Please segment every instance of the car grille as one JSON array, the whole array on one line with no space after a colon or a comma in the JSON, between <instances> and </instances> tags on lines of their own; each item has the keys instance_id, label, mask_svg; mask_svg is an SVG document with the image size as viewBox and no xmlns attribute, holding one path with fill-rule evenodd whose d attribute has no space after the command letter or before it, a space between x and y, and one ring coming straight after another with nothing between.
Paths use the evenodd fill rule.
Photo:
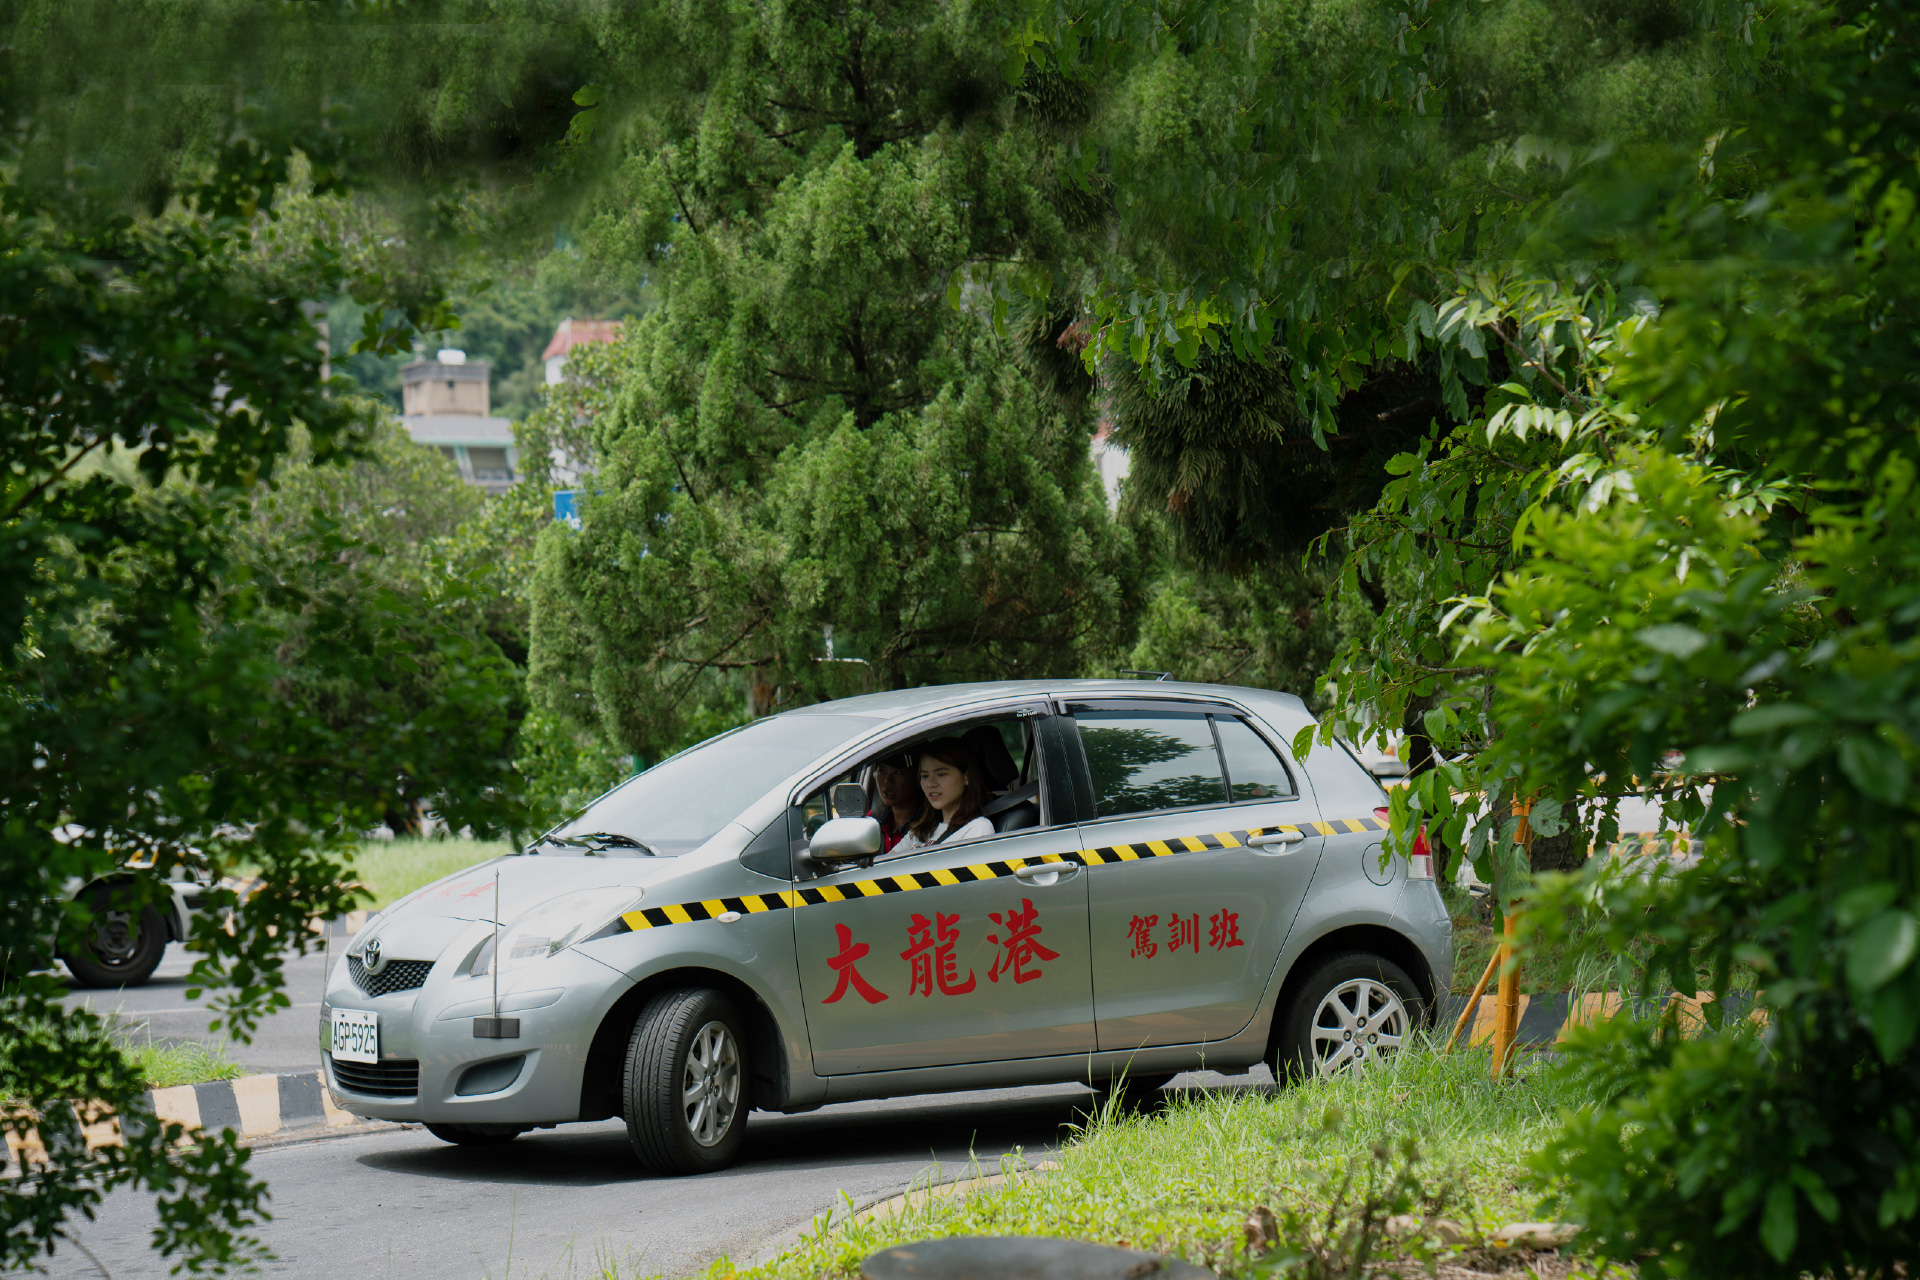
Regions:
<instances>
[{"instance_id":1,"label":"car grille","mask_svg":"<svg viewBox=\"0 0 1920 1280\"><path fill-rule=\"evenodd\" d=\"M390 960L379 974L369 974L360 957L348 955L348 964L352 979L361 990L374 996L415 989L423 985L434 962L421 960Z\"/></svg>"},{"instance_id":2,"label":"car grille","mask_svg":"<svg viewBox=\"0 0 1920 1280\"><path fill-rule=\"evenodd\" d=\"M355 1062L332 1058L332 1066L340 1089L360 1094L382 1097L411 1097L418 1093L419 1065L417 1060L387 1059L374 1063Z\"/></svg>"}]
</instances>

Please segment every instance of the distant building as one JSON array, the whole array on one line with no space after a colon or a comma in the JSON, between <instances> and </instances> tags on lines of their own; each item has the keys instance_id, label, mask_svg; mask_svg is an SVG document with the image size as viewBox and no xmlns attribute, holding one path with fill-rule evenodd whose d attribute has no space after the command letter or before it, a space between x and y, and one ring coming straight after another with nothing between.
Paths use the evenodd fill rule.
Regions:
<instances>
[{"instance_id":1,"label":"distant building","mask_svg":"<svg viewBox=\"0 0 1920 1280\"><path fill-rule=\"evenodd\" d=\"M419 359L403 367L403 423L415 443L438 449L455 464L464 480L491 493L503 493L516 479L518 456L510 421L490 415L490 364L485 361L468 361L463 350L443 349L431 360Z\"/></svg>"},{"instance_id":2,"label":"distant building","mask_svg":"<svg viewBox=\"0 0 1920 1280\"><path fill-rule=\"evenodd\" d=\"M543 354L546 384L551 386L563 382L568 356L574 347L589 343L613 342L618 335L620 321L568 318L560 322L551 341Z\"/></svg>"}]
</instances>

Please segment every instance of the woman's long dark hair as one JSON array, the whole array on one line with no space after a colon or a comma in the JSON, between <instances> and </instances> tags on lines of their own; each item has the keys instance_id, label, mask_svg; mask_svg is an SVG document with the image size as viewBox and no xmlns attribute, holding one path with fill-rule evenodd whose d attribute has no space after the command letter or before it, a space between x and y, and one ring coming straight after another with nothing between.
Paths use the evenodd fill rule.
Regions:
<instances>
[{"instance_id":1,"label":"woman's long dark hair","mask_svg":"<svg viewBox=\"0 0 1920 1280\"><path fill-rule=\"evenodd\" d=\"M980 815L986 800L981 770L972 752L960 738L948 737L932 741L919 750L916 769L928 756L960 770L966 780L956 819L948 827L948 834ZM931 840L934 831L945 818L929 802L910 830L917 840L924 842Z\"/></svg>"}]
</instances>

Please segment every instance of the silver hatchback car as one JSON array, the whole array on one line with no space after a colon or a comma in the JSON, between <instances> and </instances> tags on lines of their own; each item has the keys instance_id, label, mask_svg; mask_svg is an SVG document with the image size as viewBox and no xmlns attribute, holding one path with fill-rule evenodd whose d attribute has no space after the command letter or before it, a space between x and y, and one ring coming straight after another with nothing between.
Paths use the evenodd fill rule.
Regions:
<instances>
[{"instance_id":1,"label":"silver hatchback car","mask_svg":"<svg viewBox=\"0 0 1920 1280\"><path fill-rule=\"evenodd\" d=\"M340 1108L361 1116L419 1122L453 1143L499 1143L534 1128L623 1116L638 1158L663 1174L714 1171L736 1157L749 1110L796 1112L848 1100L1067 1080L1140 1090L1188 1069L1240 1070L1265 1061L1279 1075L1342 1070L1392 1053L1429 1019L1451 978L1451 924L1424 856L1383 858L1386 793L1345 749L1324 746L1295 761L1288 744L1313 719L1297 697L1267 691L1170 682L1068 681L930 687L827 702L759 720L690 749L625 782L525 849L426 886L369 920L330 975L319 1027L328 1083ZM891 843L875 818L879 764L940 738L962 739L991 831L968 840Z\"/></svg>"}]
</instances>

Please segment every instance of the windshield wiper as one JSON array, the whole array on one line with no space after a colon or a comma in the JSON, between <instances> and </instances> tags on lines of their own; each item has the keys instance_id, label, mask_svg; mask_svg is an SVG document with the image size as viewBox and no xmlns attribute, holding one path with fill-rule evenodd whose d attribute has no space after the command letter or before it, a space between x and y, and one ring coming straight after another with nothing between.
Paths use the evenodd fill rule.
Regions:
<instances>
[{"instance_id":1,"label":"windshield wiper","mask_svg":"<svg viewBox=\"0 0 1920 1280\"><path fill-rule=\"evenodd\" d=\"M601 854L612 848L637 850L647 856L661 856L652 847L631 837L619 833L605 832L592 832L572 836L546 835L537 840L532 847L547 844L583 849L590 855Z\"/></svg>"},{"instance_id":2,"label":"windshield wiper","mask_svg":"<svg viewBox=\"0 0 1920 1280\"><path fill-rule=\"evenodd\" d=\"M606 832L580 834L576 839L582 842L598 842L588 847L596 852L611 848L633 849L641 852L648 856L659 856L656 850L645 843L623 834Z\"/></svg>"}]
</instances>

